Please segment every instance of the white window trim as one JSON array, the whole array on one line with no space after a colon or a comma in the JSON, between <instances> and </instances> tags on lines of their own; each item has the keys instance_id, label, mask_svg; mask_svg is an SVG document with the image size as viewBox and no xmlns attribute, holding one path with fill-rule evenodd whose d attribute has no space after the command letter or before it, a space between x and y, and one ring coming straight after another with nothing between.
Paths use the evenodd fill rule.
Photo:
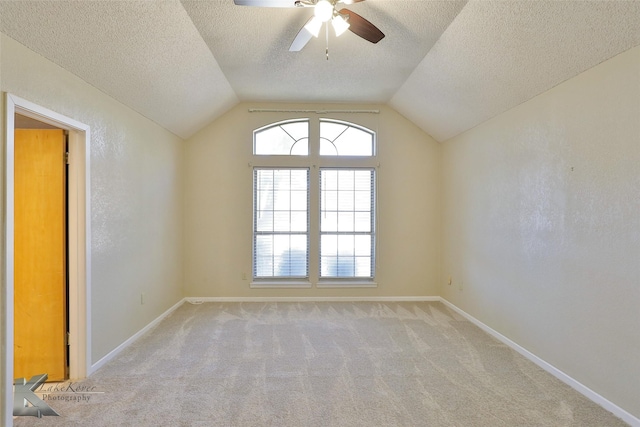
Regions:
<instances>
[{"instance_id":1,"label":"white window trim","mask_svg":"<svg viewBox=\"0 0 640 427\"><path fill-rule=\"evenodd\" d=\"M376 171L374 188L376 192L374 209L375 221L375 234L373 278L353 277L321 278L319 267L319 241L320 237L319 226L319 182L313 175L309 176L309 225L309 275L308 279L294 278L259 278L253 277L253 262L254 250L252 242L251 262L252 266L252 278L249 284L250 289L306 289L315 288L319 289L342 288L375 288L379 285L376 280L376 275L378 267L378 200L377 196L379 163L378 156L378 145L377 132L372 128L353 121L323 117L325 119L350 125L372 132L374 139L373 156L320 156L319 151L319 126L321 118L305 117L293 117L285 120L276 120L256 128L256 130L263 129L272 125L278 125L290 121L309 120L309 156L265 155L251 155L248 165L253 178L254 168L300 168L309 167L310 175L321 168L346 168L350 169L371 168ZM254 143L252 131L252 148Z\"/></svg>"},{"instance_id":2,"label":"white window trim","mask_svg":"<svg viewBox=\"0 0 640 427\"><path fill-rule=\"evenodd\" d=\"M253 223L252 264L252 283L283 282L289 282L304 281L308 280L309 270L309 256L310 248L309 243L311 234L308 209L310 205L309 201L310 191L310 184L311 168L307 167L265 167L257 166L253 168L254 180L253 194L254 198L253 217ZM256 236L262 233L255 231L256 223L256 189L255 177L257 170L305 170L307 174L307 230L305 233L299 232L295 232L283 233L283 235L302 234L306 234L307 244L307 276L293 276L289 277L267 276L255 276L256 270L255 262L256 244ZM274 232L273 235L278 234Z\"/></svg>"},{"instance_id":3,"label":"white window trim","mask_svg":"<svg viewBox=\"0 0 640 427\"><path fill-rule=\"evenodd\" d=\"M378 283L374 280L366 280L358 279L354 280L338 279L333 280L331 279L321 279L314 285L318 288L376 288Z\"/></svg>"},{"instance_id":4,"label":"white window trim","mask_svg":"<svg viewBox=\"0 0 640 427\"><path fill-rule=\"evenodd\" d=\"M313 284L309 281L296 279L286 280L288 279L254 279L250 284L250 288L255 289L260 289L264 288L277 289L285 288L296 289L303 289L312 288Z\"/></svg>"}]
</instances>

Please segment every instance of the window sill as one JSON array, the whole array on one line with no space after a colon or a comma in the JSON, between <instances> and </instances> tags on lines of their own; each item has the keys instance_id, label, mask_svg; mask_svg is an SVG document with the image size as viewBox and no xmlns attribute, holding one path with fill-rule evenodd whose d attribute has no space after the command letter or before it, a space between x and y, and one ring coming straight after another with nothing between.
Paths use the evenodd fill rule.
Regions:
<instances>
[{"instance_id":1,"label":"window sill","mask_svg":"<svg viewBox=\"0 0 640 427\"><path fill-rule=\"evenodd\" d=\"M307 289L313 287L311 282L303 280L294 281L278 280L262 280L258 281L254 281L250 283L250 288L255 289L275 289L279 288L300 289ZM318 282L315 287L318 288L377 288L377 282L370 280L329 280L325 279Z\"/></svg>"},{"instance_id":2,"label":"window sill","mask_svg":"<svg viewBox=\"0 0 640 427\"><path fill-rule=\"evenodd\" d=\"M255 281L250 283L250 288L254 289L258 288L311 288L312 286L309 281L276 281L278 280L272 281L267 280L263 281Z\"/></svg>"},{"instance_id":3,"label":"window sill","mask_svg":"<svg viewBox=\"0 0 640 427\"><path fill-rule=\"evenodd\" d=\"M377 283L373 281L369 280L322 280L317 283L316 287L319 288L377 288Z\"/></svg>"}]
</instances>

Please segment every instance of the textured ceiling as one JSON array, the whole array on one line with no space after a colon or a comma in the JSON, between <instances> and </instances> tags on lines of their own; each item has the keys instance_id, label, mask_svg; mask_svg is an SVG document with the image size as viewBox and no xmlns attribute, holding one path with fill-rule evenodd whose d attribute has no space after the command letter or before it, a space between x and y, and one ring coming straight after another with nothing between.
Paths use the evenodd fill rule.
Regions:
<instances>
[{"instance_id":1,"label":"textured ceiling","mask_svg":"<svg viewBox=\"0 0 640 427\"><path fill-rule=\"evenodd\" d=\"M0 30L4 33L78 76L87 82L181 137L188 137L237 103L238 99L218 64L181 5L178 1L9 1L1 0L0 5Z\"/></svg>"},{"instance_id":2,"label":"textured ceiling","mask_svg":"<svg viewBox=\"0 0 640 427\"><path fill-rule=\"evenodd\" d=\"M640 44L640 1L570 1L470 1L392 99L389 104L440 141L444 141L535 96L615 55Z\"/></svg>"},{"instance_id":3,"label":"textured ceiling","mask_svg":"<svg viewBox=\"0 0 640 427\"><path fill-rule=\"evenodd\" d=\"M347 7L375 24L387 36L375 46L348 32L338 38L330 33L328 62L325 58L325 38L313 39L301 52L288 52L289 45L313 11L302 8L263 8L235 6L231 0L30 1L0 1L0 31L75 74L92 85L185 139L240 101L324 102L339 103L388 103L441 142L531 98L597 64L640 43L640 0L581 1L472 0L468 1L396 0L368 0Z\"/></svg>"},{"instance_id":4,"label":"textured ceiling","mask_svg":"<svg viewBox=\"0 0 640 427\"><path fill-rule=\"evenodd\" d=\"M214 8L208 2L183 0L183 5L221 66L227 78L241 100L316 102L355 102L386 103L425 56L464 5L465 1L383 1L369 0L348 6L349 9L369 20L381 29L386 37L377 44L371 44L348 31L337 39L331 28L329 42L329 61L325 56L326 38L323 31L318 39L313 38L301 52L289 52L289 47L298 32L312 15L314 10L306 8L263 8L235 6L232 0L222 3Z\"/></svg>"}]
</instances>

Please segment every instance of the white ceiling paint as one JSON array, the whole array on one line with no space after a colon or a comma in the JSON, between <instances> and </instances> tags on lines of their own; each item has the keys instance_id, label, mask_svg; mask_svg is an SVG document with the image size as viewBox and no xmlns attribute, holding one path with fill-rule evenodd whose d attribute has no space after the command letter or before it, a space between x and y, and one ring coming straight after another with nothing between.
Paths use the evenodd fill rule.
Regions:
<instances>
[{"instance_id":1,"label":"white ceiling paint","mask_svg":"<svg viewBox=\"0 0 640 427\"><path fill-rule=\"evenodd\" d=\"M183 0L184 7L213 53L239 98L244 101L329 102L386 103L425 56L464 5L465 1L387 1L371 0L346 6L377 26L387 36L375 45L348 31L337 39L331 27L329 42L329 60L325 59L326 37L323 29L319 38L313 38L301 52L289 52L289 48L297 33L312 15L314 10L307 8L263 8L235 6L232 0L221 2L213 8L210 2Z\"/></svg>"},{"instance_id":2,"label":"white ceiling paint","mask_svg":"<svg viewBox=\"0 0 640 427\"><path fill-rule=\"evenodd\" d=\"M0 1L0 30L4 33L69 71L126 105L183 138L188 137L237 103L237 97L219 66L178 0L158 1Z\"/></svg>"},{"instance_id":3,"label":"white ceiling paint","mask_svg":"<svg viewBox=\"0 0 640 427\"><path fill-rule=\"evenodd\" d=\"M390 105L440 141L444 141L534 97L560 83L620 53L640 44L640 1L484 1L470 1L391 100Z\"/></svg>"},{"instance_id":4,"label":"white ceiling paint","mask_svg":"<svg viewBox=\"0 0 640 427\"><path fill-rule=\"evenodd\" d=\"M380 28L387 36L375 46L348 32L337 39L330 33L328 62L325 58L325 38L314 39L299 53L288 52L289 44L312 13L311 9L239 7L230 0L206 0L48 1L1 1L0 6L0 30L179 136L187 138L240 101L262 101L354 103L388 103L441 142L535 96L593 66L640 43L640 1L569 1L475 0L469 1L393 0L370 0L347 6Z\"/></svg>"}]
</instances>

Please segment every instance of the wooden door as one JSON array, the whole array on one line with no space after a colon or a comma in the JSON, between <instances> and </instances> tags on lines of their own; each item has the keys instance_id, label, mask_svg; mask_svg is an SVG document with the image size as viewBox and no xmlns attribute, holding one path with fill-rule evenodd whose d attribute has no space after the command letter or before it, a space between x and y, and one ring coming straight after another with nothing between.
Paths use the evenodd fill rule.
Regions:
<instances>
[{"instance_id":1,"label":"wooden door","mask_svg":"<svg viewBox=\"0 0 640 427\"><path fill-rule=\"evenodd\" d=\"M66 309L66 185L65 136L62 130L37 130L15 129L14 258L14 378L30 378L35 375L47 373L49 381L61 381L66 379L67 354L66 349L67 320Z\"/></svg>"}]
</instances>

